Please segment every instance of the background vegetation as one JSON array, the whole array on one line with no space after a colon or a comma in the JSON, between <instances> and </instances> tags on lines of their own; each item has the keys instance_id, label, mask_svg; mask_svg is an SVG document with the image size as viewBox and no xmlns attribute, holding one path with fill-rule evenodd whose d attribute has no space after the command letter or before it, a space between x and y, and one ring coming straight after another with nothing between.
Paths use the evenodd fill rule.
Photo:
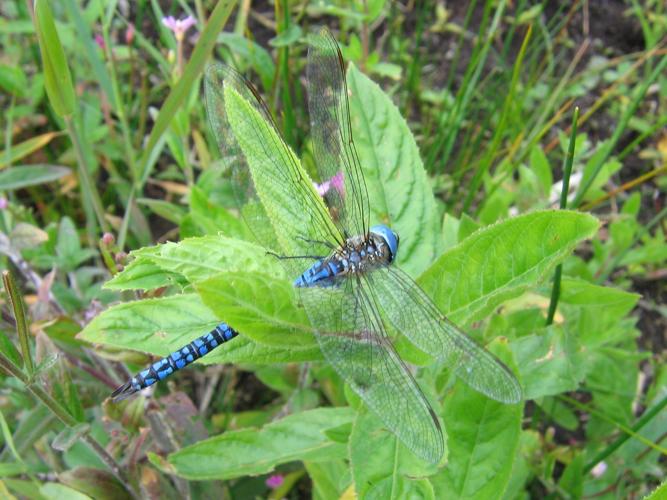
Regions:
<instances>
[{"instance_id":1,"label":"background vegetation","mask_svg":"<svg viewBox=\"0 0 667 500\"><path fill-rule=\"evenodd\" d=\"M0 2L0 99L3 111L0 126L0 251L5 283L0 330L0 440L0 492L26 498L221 497L432 497L641 498L664 480L667 420L666 321L667 9L661 0L394 2L379 0L300 2L58 1ZM313 172L303 83L307 34L326 24L334 32L352 66L348 73L354 129L377 218L386 217L401 233L401 265L416 278L443 311L507 360L519 375L527 395L525 405L496 404L450 379L447 367L433 364L399 340L398 349L419 367L418 379L444 421L447 435L447 463L440 468L420 462L383 430L376 416L365 411L297 326L306 323L287 282L254 245L230 208L229 180L205 117L201 88L202 72L210 59L229 61L255 81L289 143ZM209 364L183 371L151 393L115 406L105 397L139 368L209 330L222 318L243 334L204 360ZM387 164L399 168L400 180L387 175ZM568 197L560 197L570 168ZM410 208L403 214L394 208L399 201Z\"/></svg>"}]
</instances>

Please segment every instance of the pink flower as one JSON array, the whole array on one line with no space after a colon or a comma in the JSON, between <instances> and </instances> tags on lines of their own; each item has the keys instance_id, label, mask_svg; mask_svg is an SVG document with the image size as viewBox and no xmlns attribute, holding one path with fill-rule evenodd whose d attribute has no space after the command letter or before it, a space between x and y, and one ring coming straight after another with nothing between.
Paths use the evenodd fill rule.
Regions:
<instances>
[{"instance_id":1,"label":"pink flower","mask_svg":"<svg viewBox=\"0 0 667 500\"><path fill-rule=\"evenodd\" d=\"M4 197L0 197L0 210L5 210L9 205L7 198Z\"/></svg>"},{"instance_id":2,"label":"pink flower","mask_svg":"<svg viewBox=\"0 0 667 500\"><path fill-rule=\"evenodd\" d=\"M273 475L266 479L266 485L271 489L275 489L279 487L283 484L284 480L284 477L279 474L275 474L277 475Z\"/></svg>"},{"instance_id":3,"label":"pink flower","mask_svg":"<svg viewBox=\"0 0 667 500\"><path fill-rule=\"evenodd\" d=\"M321 184L313 183L317 191L320 196L324 196L331 188L335 189L341 196L344 196L344 179L343 172L339 171L330 179L325 181Z\"/></svg>"},{"instance_id":4,"label":"pink flower","mask_svg":"<svg viewBox=\"0 0 667 500\"><path fill-rule=\"evenodd\" d=\"M99 34L95 34L94 39L97 45L103 50L105 49L105 45L104 38Z\"/></svg>"},{"instance_id":5,"label":"pink flower","mask_svg":"<svg viewBox=\"0 0 667 500\"><path fill-rule=\"evenodd\" d=\"M125 41L127 45L131 45L134 39L135 33L135 27L133 23L129 23L125 34Z\"/></svg>"},{"instance_id":6,"label":"pink flower","mask_svg":"<svg viewBox=\"0 0 667 500\"><path fill-rule=\"evenodd\" d=\"M173 32L177 40L178 41L182 41L184 37L186 31L197 23L196 19L192 16L188 16L184 19L176 19L172 16L168 16L162 19L162 23L169 29Z\"/></svg>"}]
</instances>

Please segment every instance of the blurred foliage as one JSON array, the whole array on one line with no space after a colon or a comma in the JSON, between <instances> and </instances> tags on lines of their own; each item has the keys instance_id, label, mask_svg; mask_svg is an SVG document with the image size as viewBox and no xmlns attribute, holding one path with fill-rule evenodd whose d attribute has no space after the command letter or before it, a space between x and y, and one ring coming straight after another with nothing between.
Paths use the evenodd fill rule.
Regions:
<instances>
[{"instance_id":1,"label":"blurred foliage","mask_svg":"<svg viewBox=\"0 0 667 500\"><path fill-rule=\"evenodd\" d=\"M667 8L662 0L406 2L380 0L243 2L69 1L0 2L0 135L0 249L2 268L16 276L17 287L6 274L0 328L0 491L5 498L247 497L514 498L635 498L664 495L667 386L666 354ZM444 423L448 455L439 467L421 462L390 435L327 364L306 327L306 318L281 267L254 243L235 210L226 166L206 119L201 87L204 68L212 59L231 63L255 83L287 140L309 173L315 172L303 81L308 35L325 24L335 33L347 61L353 131L369 186L375 221L391 222L402 238L399 262L449 316L505 360L518 372L527 400L520 405L499 404L450 379L451 372L401 338L395 342ZM215 326L222 319L242 333L189 370L120 405L104 398L155 355L163 356ZM568 145L574 145L567 211L558 211ZM554 322L547 326L553 272L561 264L562 282ZM192 18L192 26L164 23L165 17ZM575 135L569 128L575 106L582 110Z\"/></svg>"}]
</instances>

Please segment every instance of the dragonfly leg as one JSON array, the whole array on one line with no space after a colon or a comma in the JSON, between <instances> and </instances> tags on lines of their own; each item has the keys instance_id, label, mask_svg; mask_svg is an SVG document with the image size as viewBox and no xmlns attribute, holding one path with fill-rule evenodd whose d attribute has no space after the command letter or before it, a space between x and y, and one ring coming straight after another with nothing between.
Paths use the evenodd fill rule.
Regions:
<instances>
[{"instance_id":1,"label":"dragonfly leg","mask_svg":"<svg viewBox=\"0 0 667 500\"><path fill-rule=\"evenodd\" d=\"M312 244L317 244L322 245L328 248L333 251L337 249L337 247L333 244L329 242L325 241L309 239L301 236L297 236L296 239L298 239L307 243Z\"/></svg>"},{"instance_id":2,"label":"dragonfly leg","mask_svg":"<svg viewBox=\"0 0 667 500\"><path fill-rule=\"evenodd\" d=\"M267 251L266 254L274 257L280 260L295 259L308 259L321 260L325 258L324 256L303 255L297 256L289 256L281 255L271 251Z\"/></svg>"}]
</instances>

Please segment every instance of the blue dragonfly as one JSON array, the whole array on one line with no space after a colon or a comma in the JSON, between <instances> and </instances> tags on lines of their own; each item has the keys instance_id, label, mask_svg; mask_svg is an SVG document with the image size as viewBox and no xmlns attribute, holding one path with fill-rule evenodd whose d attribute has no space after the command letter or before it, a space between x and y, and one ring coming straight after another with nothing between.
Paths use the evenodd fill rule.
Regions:
<instances>
[{"instance_id":1,"label":"blue dragonfly","mask_svg":"<svg viewBox=\"0 0 667 500\"><path fill-rule=\"evenodd\" d=\"M384 224L370 224L370 203L363 172L353 139L343 58L334 36L326 29L310 39L307 67L307 86L313 150L318 176L329 188L318 193L296 157L283 140L258 92L236 70L224 65L213 65L206 71L205 90L208 117L223 156L228 161L240 213L259 243L283 262L304 307L321 350L327 360L378 417L414 454L436 464L445 452L442 430L437 416L410 371L394 349L392 339L401 334L422 351L449 365L457 376L474 389L498 401L510 404L522 400L522 389L510 369L449 321L411 278L394 265L399 246L399 235ZM224 324L220 327L228 334L219 338L210 333L152 365L116 391L116 397L125 397L179 369L178 363L214 349L211 338L219 345L237 335Z\"/></svg>"}]
</instances>

